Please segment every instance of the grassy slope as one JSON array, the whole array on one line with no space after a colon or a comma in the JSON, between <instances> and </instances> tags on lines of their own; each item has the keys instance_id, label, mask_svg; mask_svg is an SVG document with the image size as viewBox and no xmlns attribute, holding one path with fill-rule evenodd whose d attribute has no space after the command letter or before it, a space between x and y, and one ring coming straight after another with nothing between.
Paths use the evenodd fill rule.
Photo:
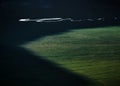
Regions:
<instances>
[{"instance_id":1,"label":"grassy slope","mask_svg":"<svg viewBox=\"0 0 120 86\"><path fill-rule=\"evenodd\" d=\"M120 43L120 27L115 26L117 27L110 27L98 28L82 29L72 30L68 32L57 35L49 36L37 40L22 46L32 51L37 55L44 56L45 59L48 59L59 64L60 64L60 66L64 67L76 73L85 75L93 79L102 83L106 86L120 86Z\"/></svg>"}]
</instances>

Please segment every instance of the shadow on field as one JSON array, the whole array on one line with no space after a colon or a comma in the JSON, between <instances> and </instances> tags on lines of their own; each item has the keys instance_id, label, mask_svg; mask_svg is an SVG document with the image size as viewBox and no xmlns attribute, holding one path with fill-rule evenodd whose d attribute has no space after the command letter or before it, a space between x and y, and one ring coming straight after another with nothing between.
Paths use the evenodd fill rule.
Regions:
<instances>
[{"instance_id":1,"label":"shadow on field","mask_svg":"<svg viewBox=\"0 0 120 86\"><path fill-rule=\"evenodd\" d=\"M78 29L76 28L80 29L82 28L83 29L88 28L109 26L112 26L117 25L113 23L113 24L109 22L110 23L106 22L108 23L100 22L78 22L80 23L75 22L73 23L68 21L62 22L47 23L43 23L29 22L25 22L11 21L13 22L8 22L8 25L7 22L5 26L4 24L0 35L1 39L0 37L1 41L1 44L12 45L20 45L26 43L30 41L33 41L37 39L38 38L44 37L45 36L58 34L68 31L72 29Z\"/></svg>"},{"instance_id":2,"label":"shadow on field","mask_svg":"<svg viewBox=\"0 0 120 86\"><path fill-rule=\"evenodd\" d=\"M0 64L2 67L0 69L0 86L95 86L95 84L89 79L85 77L72 73L69 71L63 68L58 67L57 65L53 63L46 60L44 60L41 58L33 55L29 52L21 48L17 47L15 47L1 46L0 49L1 53L0 58Z\"/></svg>"}]
</instances>

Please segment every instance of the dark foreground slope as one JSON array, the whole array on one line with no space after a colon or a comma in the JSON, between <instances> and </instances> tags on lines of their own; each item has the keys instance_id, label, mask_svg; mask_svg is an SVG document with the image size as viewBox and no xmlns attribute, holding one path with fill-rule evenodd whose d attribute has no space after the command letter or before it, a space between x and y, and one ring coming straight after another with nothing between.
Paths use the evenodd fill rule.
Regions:
<instances>
[{"instance_id":1,"label":"dark foreground slope","mask_svg":"<svg viewBox=\"0 0 120 86\"><path fill-rule=\"evenodd\" d=\"M15 47L9 47L5 46L4 48L3 46L1 47L0 48L1 53L0 58L0 65L1 63L0 70L0 86L34 86L93 86L93 82L87 78L84 77L79 75L74 74L69 71L59 67L57 65L46 60L41 59L36 56L33 55L21 48Z\"/></svg>"}]
</instances>

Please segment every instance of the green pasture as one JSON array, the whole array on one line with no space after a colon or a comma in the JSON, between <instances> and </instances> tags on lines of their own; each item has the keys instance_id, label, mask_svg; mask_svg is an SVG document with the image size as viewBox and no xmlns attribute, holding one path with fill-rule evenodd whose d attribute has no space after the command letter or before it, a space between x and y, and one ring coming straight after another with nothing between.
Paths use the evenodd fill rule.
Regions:
<instances>
[{"instance_id":1,"label":"green pasture","mask_svg":"<svg viewBox=\"0 0 120 86\"><path fill-rule=\"evenodd\" d=\"M35 40L21 46L23 47L30 51L32 51L35 55L40 56L41 56L45 59L49 60L59 65L60 66L65 68L73 72L78 74L82 74L97 82L100 82L102 86L120 86L120 27L118 26L115 26L111 27L102 27L96 28L78 29L70 30L66 32L60 33L56 35L52 35L48 36Z\"/></svg>"}]
</instances>

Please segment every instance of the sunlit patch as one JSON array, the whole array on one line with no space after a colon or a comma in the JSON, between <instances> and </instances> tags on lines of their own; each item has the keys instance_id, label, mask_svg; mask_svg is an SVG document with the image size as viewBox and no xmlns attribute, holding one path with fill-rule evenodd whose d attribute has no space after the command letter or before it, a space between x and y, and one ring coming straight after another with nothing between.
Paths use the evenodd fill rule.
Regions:
<instances>
[{"instance_id":1,"label":"sunlit patch","mask_svg":"<svg viewBox=\"0 0 120 86\"><path fill-rule=\"evenodd\" d=\"M82 29L72 30L68 32L65 32L61 34L57 35L47 36L40 39L38 39L34 41L33 41L21 46L23 47L30 51L32 51L35 55L42 56L46 59L56 63L65 68L71 70L71 71L76 73L85 75L91 78L104 84L104 86L119 86L120 78L120 54L120 27L118 26L115 27L108 27L100 28L86 29Z\"/></svg>"}]
</instances>

